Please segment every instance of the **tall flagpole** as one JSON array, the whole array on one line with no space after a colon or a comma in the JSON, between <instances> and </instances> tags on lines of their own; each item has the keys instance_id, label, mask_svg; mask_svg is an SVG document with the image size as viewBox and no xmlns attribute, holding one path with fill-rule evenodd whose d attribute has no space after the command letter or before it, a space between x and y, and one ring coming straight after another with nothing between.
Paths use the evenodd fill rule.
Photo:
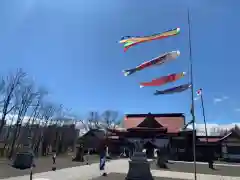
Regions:
<instances>
[{"instance_id":1,"label":"tall flagpole","mask_svg":"<svg viewBox=\"0 0 240 180\"><path fill-rule=\"evenodd\" d=\"M193 78L193 69L192 56L192 52L191 35L191 30L190 17L190 13L188 8L188 28L189 50L189 56L190 70L191 92L191 97L192 105L191 110L192 116L193 132L193 140L192 138L193 146L193 152L194 168L194 179L197 180L196 167L196 136L195 121L194 104L194 95Z\"/></svg>"},{"instance_id":2,"label":"tall flagpole","mask_svg":"<svg viewBox=\"0 0 240 180\"><path fill-rule=\"evenodd\" d=\"M200 96L201 100L202 112L205 128L205 132L207 144L208 142L208 135L206 121L205 110L203 96L203 91L201 88L201 96L200 94L201 98Z\"/></svg>"}]
</instances>

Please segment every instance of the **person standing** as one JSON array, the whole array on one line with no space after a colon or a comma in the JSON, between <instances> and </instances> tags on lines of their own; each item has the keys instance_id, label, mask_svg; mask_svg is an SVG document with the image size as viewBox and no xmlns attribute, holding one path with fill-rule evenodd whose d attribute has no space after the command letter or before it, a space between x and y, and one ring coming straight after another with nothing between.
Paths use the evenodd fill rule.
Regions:
<instances>
[{"instance_id":1,"label":"person standing","mask_svg":"<svg viewBox=\"0 0 240 180\"><path fill-rule=\"evenodd\" d=\"M89 148L86 155L86 164L89 165L89 160L90 152Z\"/></svg>"},{"instance_id":2,"label":"person standing","mask_svg":"<svg viewBox=\"0 0 240 180\"><path fill-rule=\"evenodd\" d=\"M105 144L102 149L101 147L100 154L100 172L104 172L102 174L102 176L107 176L107 173L105 171L106 157L106 150L107 148Z\"/></svg>"},{"instance_id":3,"label":"person standing","mask_svg":"<svg viewBox=\"0 0 240 180\"><path fill-rule=\"evenodd\" d=\"M79 158L81 158L79 160L81 161L79 162L84 162L84 144L81 143L80 146L79 150L80 156Z\"/></svg>"},{"instance_id":4,"label":"person standing","mask_svg":"<svg viewBox=\"0 0 240 180\"><path fill-rule=\"evenodd\" d=\"M36 166L33 152L32 154L32 160L30 168L30 180L34 179L33 178L33 170Z\"/></svg>"},{"instance_id":5,"label":"person standing","mask_svg":"<svg viewBox=\"0 0 240 180\"><path fill-rule=\"evenodd\" d=\"M52 165L52 170L55 171L56 169L56 153L54 152L52 157L53 167Z\"/></svg>"},{"instance_id":6,"label":"person standing","mask_svg":"<svg viewBox=\"0 0 240 180\"><path fill-rule=\"evenodd\" d=\"M212 149L210 148L209 147L208 153L207 157L208 155L208 165L210 169L214 170L214 160L213 162L214 157L214 153Z\"/></svg>"}]
</instances>

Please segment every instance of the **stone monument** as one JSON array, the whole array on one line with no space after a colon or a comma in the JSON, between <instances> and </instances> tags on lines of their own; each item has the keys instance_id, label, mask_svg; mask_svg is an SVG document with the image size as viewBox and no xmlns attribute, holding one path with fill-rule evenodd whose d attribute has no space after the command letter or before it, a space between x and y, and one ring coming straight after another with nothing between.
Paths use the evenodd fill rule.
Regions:
<instances>
[{"instance_id":1,"label":"stone monument","mask_svg":"<svg viewBox=\"0 0 240 180\"><path fill-rule=\"evenodd\" d=\"M135 151L129 162L129 168L127 176L125 179L128 180L153 180L153 178L150 169L150 165L148 161L147 160L146 155L143 151L142 153L143 147L143 143L139 141L135 141L134 143L135 147Z\"/></svg>"}]
</instances>

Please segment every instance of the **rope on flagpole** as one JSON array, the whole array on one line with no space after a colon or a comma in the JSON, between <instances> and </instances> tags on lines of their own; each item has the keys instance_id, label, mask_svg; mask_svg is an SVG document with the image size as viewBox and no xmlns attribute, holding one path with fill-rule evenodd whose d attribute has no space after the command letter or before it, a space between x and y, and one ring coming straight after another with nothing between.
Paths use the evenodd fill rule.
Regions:
<instances>
[{"instance_id":1,"label":"rope on flagpole","mask_svg":"<svg viewBox=\"0 0 240 180\"><path fill-rule=\"evenodd\" d=\"M207 126L206 121L205 110L203 96L203 91L201 88L201 93L200 97L201 99L202 113L204 122L205 128L206 142L208 143L208 137Z\"/></svg>"}]
</instances>

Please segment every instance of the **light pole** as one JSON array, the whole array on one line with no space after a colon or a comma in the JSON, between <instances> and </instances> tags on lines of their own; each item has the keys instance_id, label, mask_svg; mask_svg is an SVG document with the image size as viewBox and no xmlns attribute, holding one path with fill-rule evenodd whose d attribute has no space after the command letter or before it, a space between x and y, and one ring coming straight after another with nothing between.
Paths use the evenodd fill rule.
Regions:
<instances>
[{"instance_id":1,"label":"light pole","mask_svg":"<svg viewBox=\"0 0 240 180\"><path fill-rule=\"evenodd\" d=\"M193 146L193 153L194 169L194 179L197 180L196 167L196 136L195 121L194 104L194 95L193 78L193 69L192 56L192 52L191 35L191 31L190 16L190 12L188 8L188 31L189 47L189 57L190 71L190 75L191 91L191 99L192 103L191 112L192 116L193 130L193 140L192 138Z\"/></svg>"}]
</instances>

